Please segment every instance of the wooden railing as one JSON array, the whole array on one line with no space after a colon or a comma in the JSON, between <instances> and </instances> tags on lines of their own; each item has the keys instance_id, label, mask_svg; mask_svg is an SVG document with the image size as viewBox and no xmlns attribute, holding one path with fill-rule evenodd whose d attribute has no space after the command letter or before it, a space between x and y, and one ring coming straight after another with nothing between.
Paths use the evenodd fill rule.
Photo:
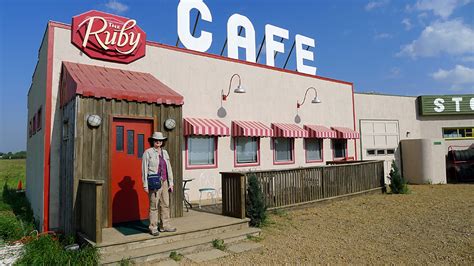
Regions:
<instances>
[{"instance_id":1,"label":"wooden railing","mask_svg":"<svg viewBox=\"0 0 474 266\"><path fill-rule=\"evenodd\" d=\"M260 182L267 208L272 209L297 205L317 201L323 199L356 193L378 188L382 187L384 175L383 161L366 161L348 164L340 164L327 166L281 170L246 172L222 172L222 188L223 214L229 216L240 218L245 218L245 206L247 179L250 175L255 175Z\"/></svg>"},{"instance_id":2,"label":"wooden railing","mask_svg":"<svg viewBox=\"0 0 474 266\"><path fill-rule=\"evenodd\" d=\"M97 243L102 243L102 188L104 181L99 180L79 179L79 186L80 212L80 218L79 231L83 233L88 239Z\"/></svg>"}]
</instances>

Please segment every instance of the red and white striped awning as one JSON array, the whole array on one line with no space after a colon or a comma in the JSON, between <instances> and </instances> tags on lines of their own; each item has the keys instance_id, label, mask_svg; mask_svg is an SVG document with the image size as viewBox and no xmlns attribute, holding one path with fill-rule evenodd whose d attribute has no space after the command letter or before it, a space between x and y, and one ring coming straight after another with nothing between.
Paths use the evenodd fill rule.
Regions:
<instances>
[{"instance_id":1,"label":"red and white striped awning","mask_svg":"<svg viewBox=\"0 0 474 266\"><path fill-rule=\"evenodd\" d=\"M191 118L190 118L184 118L184 136L195 135L220 136L230 136L230 129L224 124L220 121L216 119Z\"/></svg>"},{"instance_id":2,"label":"red and white striped awning","mask_svg":"<svg viewBox=\"0 0 474 266\"><path fill-rule=\"evenodd\" d=\"M360 138L360 134L356 131L353 130L349 128L343 127L330 127L337 132L337 138L348 139L358 139Z\"/></svg>"},{"instance_id":3,"label":"red and white striped awning","mask_svg":"<svg viewBox=\"0 0 474 266\"><path fill-rule=\"evenodd\" d=\"M272 137L273 135L273 129L267 126L260 122L252 121L232 121L232 136L240 136L263 137Z\"/></svg>"},{"instance_id":4,"label":"red and white striped awning","mask_svg":"<svg viewBox=\"0 0 474 266\"><path fill-rule=\"evenodd\" d=\"M311 138L337 138L337 132L326 127L318 125L304 125L304 129L308 131L308 137Z\"/></svg>"},{"instance_id":5,"label":"red and white striped awning","mask_svg":"<svg viewBox=\"0 0 474 266\"><path fill-rule=\"evenodd\" d=\"M296 138L304 138L308 136L308 132L305 130L296 125L292 124L272 123L271 125L274 132L274 137Z\"/></svg>"}]
</instances>

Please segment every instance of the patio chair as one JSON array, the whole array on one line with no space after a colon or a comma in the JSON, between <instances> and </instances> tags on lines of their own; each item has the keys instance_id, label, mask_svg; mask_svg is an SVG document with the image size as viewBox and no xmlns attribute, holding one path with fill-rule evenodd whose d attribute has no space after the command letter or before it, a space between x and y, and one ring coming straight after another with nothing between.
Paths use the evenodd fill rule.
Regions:
<instances>
[{"instance_id":1,"label":"patio chair","mask_svg":"<svg viewBox=\"0 0 474 266\"><path fill-rule=\"evenodd\" d=\"M214 181L211 177L206 175L202 172L199 179L200 183L200 187L198 190L200 194L199 201L199 207L201 210L201 203L203 194L204 194L211 198L213 204L217 204L217 191L214 185Z\"/></svg>"}]
</instances>

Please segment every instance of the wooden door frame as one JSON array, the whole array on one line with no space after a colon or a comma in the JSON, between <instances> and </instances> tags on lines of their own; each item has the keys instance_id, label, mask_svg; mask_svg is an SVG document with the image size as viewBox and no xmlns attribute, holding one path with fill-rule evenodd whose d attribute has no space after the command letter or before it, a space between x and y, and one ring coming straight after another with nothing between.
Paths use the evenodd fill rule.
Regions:
<instances>
[{"instance_id":1,"label":"wooden door frame","mask_svg":"<svg viewBox=\"0 0 474 266\"><path fill-rule=\"evenodd\" d=\"M109 146L109 150L108 167L109 165L108 174L108 179L107 177L108 185L108 193L109 191L108 200L108 206L107 210L108 222L107 227L112 227L113 223L112 218L112 190L112 157L113 145L112 141L113 127L113 123L114 119L135 120L143 120L152 121L152 131L154 132L157 127L157 116L135 116L117 115L109 114L109 129L110 135Z\"/></svg>"}]
</instances>

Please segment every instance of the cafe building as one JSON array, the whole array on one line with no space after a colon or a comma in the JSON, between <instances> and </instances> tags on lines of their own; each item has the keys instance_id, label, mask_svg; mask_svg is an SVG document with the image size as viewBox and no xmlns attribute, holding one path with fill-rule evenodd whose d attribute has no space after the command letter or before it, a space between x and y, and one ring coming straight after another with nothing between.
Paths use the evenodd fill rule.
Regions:
<instances>
[{"instance_id":1,"label":"cafe building","mask_svg":"<svg viewBox=\"0 0 474 266\"><path fill-rule=\"evenodd\" d=\"M162 131L168 138L165 148L170 155L175 179L175 192L171 197L172 217L183 216L183 200L194 201L221 197L221 172L285 169L326 165L328 161L382 158L388 162L398 154L398 142L405 138L423 138L437 122L418 114L416 98L408 97L355 94L353 82L309 74L168 45L146 40L146 35L134 20L94 11L73 17L72 25L55 22L48 23L38 54L38 59L28 94L27 183L27 196L42 230L74 231L81 218L76 215L77 205L81 183L98 182L103 201L101 214L104 228L120 222L146 218L148 214L147 195L142 189L141 174L141 155L149 146L148 139L154 131ZM466 128L473 127L472 110L451 124L450 128ZM398 103L390 111L386 104ZM373 142L364 141L364 136Z\"/></svg>"}]
</instances>

